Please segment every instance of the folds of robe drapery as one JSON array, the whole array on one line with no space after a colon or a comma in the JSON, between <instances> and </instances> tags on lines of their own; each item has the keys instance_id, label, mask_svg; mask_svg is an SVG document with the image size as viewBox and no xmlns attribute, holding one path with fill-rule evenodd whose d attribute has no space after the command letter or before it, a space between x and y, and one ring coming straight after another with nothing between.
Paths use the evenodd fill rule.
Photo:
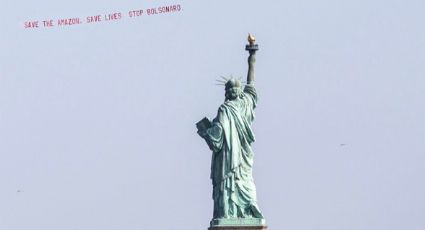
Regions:
<instances>
[{"instance_id":1,"label":"folds of robe drapery","mask_svg":"<svg viewBox=\"0 0 425 230\"><path fill-rule=\"evenodd\" d=\"M207 130L205 138L213 152L211 166L211 177L213 185L214 213L214 218L238 218L249 217L262 218L262 215L258 207L256 199L256 191L252 175L253 153L250 144L256 140L251 128L251 124L254 118L254 111L257 101L257 95L255 89L252 85L246 85L240 97L234 100L229 100L222 104L218 110L217 116L213 121L212 127Z\"/></svg>"}]
</instances>

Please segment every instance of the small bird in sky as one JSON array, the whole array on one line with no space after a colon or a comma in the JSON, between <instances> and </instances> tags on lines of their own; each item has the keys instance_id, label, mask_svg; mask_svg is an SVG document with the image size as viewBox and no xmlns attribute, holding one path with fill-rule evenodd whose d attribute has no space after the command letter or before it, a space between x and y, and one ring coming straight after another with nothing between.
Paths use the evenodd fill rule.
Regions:
<instances>
[{"instance_id":1,"label":"small bird in sky","mask_svg":"<svg viewBox=\"0 0 425 230\"><path fill-rule=\"evenodd\" d=\"M346 145L347 144L342 144L344 143L340 144L340 147L342 147Z\"/></svg>"}]
</instances>

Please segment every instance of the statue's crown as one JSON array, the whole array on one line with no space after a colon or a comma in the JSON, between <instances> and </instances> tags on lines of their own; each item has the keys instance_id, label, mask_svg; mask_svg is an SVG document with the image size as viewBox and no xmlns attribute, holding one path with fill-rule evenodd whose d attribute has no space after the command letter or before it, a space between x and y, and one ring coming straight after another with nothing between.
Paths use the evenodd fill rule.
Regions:
<instances>
[{"instance_id":1,"label":"statue's crown","mask_svg":"<svg viewBox=\"0 0 425 230\"><path fill-rule=\"evenodd\" d=\"M241 87L241 81L237 79L229 79L225 84L225 88L226 90L234 87Z\"/></svg>"}]
</instances>

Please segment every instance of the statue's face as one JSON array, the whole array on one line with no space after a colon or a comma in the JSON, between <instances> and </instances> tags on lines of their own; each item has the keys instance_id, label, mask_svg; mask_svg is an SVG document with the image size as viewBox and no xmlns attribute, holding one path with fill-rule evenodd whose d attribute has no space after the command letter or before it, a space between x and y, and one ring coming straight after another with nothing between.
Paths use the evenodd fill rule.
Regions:
<instances>
[{"instance_id":1,"label":"statue's face","mask_svg":"<svg viewBox=\"0 0 425 230\"><path fill-rule=\"evenodd\" d=\"M226 98L227 99L231 100L235 100L239 96L240 92L240 87L234 87L227 89L225 94Z\"/></svg>"}]
</instances>

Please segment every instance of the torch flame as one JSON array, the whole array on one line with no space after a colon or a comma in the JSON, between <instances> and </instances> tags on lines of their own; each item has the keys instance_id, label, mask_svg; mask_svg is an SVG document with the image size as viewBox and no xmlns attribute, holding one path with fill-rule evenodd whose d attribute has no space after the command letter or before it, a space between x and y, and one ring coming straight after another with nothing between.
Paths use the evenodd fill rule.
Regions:
<instances>
[{"instance_id":1,"label":"torch flame","mask_svg":"<svg viewBox=\"0 0 425 230\"><path fill-rule=\"evenodd\" d=\"M254 36L249 33L248 36L248 41L250 45L253 45L254 44L256 40Z\"/></svg>"}]
</instances>

